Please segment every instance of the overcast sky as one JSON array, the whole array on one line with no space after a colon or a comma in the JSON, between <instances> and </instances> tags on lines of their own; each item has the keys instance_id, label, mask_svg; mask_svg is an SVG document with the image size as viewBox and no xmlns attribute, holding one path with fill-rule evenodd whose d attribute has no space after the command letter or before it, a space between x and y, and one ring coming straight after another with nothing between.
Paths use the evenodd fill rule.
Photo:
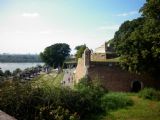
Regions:
<instances>
[{"instance_id":1,"label":"overcast sky","mask_svg":"<svg viewBox=\"0 0 160 120\"><path fill-rule=\"evenodd\" d=\"M146 0L0 0L0 53L37 53L37 54L43 51L45 47L49 46L56 43L65 43L69 44L73 51L75 46L82 44L86 44L89 48L94 49L110 39L113 38L115 31L117 31L121 23L127 20L131 20L140 16L138 12L140 7L142 7Z\"/></svg>"}]
</instances>

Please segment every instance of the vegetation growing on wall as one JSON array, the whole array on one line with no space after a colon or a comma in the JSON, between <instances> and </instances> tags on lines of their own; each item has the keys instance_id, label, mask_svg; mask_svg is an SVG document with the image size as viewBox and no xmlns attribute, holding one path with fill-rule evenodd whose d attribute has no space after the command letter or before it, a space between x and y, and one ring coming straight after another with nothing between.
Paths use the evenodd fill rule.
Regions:
<instances>
[{"instance_id":1,"label":"vegetation growing on wall","mask_svg":"<svg viewBox=\"0 0 160 120\"><path fill-rule=\"evenodd\" d=\"M85 45L80 45L75 47L76 52L75 57L76 55L76 60L78 60L78 58L81 58L83 54L85 49L86 49L86 45L84 44Z\"/></svg>"}]
</instances>

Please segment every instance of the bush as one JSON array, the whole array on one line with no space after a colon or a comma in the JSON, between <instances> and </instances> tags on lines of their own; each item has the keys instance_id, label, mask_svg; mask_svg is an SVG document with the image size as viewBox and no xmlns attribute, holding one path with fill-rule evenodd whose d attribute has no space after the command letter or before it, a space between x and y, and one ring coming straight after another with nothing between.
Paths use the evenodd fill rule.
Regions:
<instances>
[{"instance_id":1,"label":"bush","mask_svg":"<svg viewBox=\"0 0 160 120\"><path fill-rule=\"evenodd\" d=\"M27 120L31 120L35 119L40 120L44 119L49 120L79 120L79 116L75 111L79 109L75 107L74 107L76 102L82 97L79 93L72 91L69 89L54 88L50 88L50 90L46 91L45 89L36 87L38 88L31 87L31 84L29 83L22 84L18 82L14 82L12 83L5 84L6 86L1 88L0 95L0 109L4 111L20 120L24 119ZM82 111L82 107L80 110Z\"/></svg>"},{"instance_id":2,"label":"bush","mask_svg":"<svg viewBox=\"0 0 160 120\"><path fill-rule=\"evenodd\" d=\"M75 87L78 91L85 94L88 94L84 92L89 92L89 91L97 96L98 98L102 96L107 93L108 93L108 91L104 89L99 81L100 80L91 80L93 81L90 80L86 77L85 77L80 80L80 81Z\"/></svg>"},{"instance_id":3,"label":"bush","mask_svg":"<svg viewBox=\"0 0 160 120\"><path fill-rule=\"evenodd\" d=\"M156 100L160 100L160 91L158 91L152 88L145 88L139 92L139 96L145 99Z\"/></svg>"},{"instance_id":4,"label":"bush","mask_svg":"<svg viewBox=\"0 0 160 120\"><path fill-rule=\"evenodd\" d=\"M40 89L36 88L38 89L31 88L31 85L29 83L23 84L22 84L17 81L12 83L11 83L1 89L0 96L0 106L1 110L2 110L13 116L14 116L18 119L34 119L35 115L38 114L39 110L37 109L38 105L43 104L43 96L44 92Z\"/></svg>"},{"instance_id":5,"label":"bush","mask_svg":"<svg viewBox=\"0 0 160 120\"><path fill-rule=\"evenodd\" d=\"M110 110L124 107L132 104L132 103L124 94L114 93L107 93L101 86L98 82L92 82L87 80L89 79L85 78L77 85L75 90L69 88L61 87L51 87L51 86L46 84L46 85L39 87L32 84L31 82L21 83L18 81L8 82L4 82L2 86L1 84L0 97L0 106L1 110L2 110L18 119L23 120L23 119L28 120L34 120L32 119L39 120L80 120L89 119L91 115L92 116L104 113L106 110Z\"/></svg>"},{"instance_id":6,"label":"bush","mask_svg":"<svg viewBox=\"0 0 160 120\"><path fill-rule=\"evenodd\" d=\"M124 107L133 105L133 101L124 94L122 93L109 93L105 95L104 95L101 100L102 102L102 108L105 108L107 113L108 111L112 110L115 110L120 108L124 108Z\"/></svg>"},{"instance_id":7,"label":"bush","mask_svg":"<svg viewBox=\"0 0 160 120\"><path fill-rule=\"evenodd\" d=\"M37 119L53 120L79 120L79 117L76 113L72 114L71 114L69 110L64 108L60 106L59 105L56 109L55 106L46 107L48 106L44 107L43 106L40 110L40 118Z\"/></svg>"},{"instance_id":8,"label":"bush","mask_svg":"<svg viewBox=\"0 0 160 120\"><path fill-rule=\"evenodd\" d=\"M104 95L105 91L97 86L89 85L91 84L85 85L81 85L84 86L76 90L73 90L69 88L60 88L52 87L52 88L46 85L45 87L35 87L29 82L24 83L20 83L15 81L15 82L6 84L1 88L0 95L0 106L1 110L2 110L13 116L14 116L18 119L27 119L25 120L35 119L42 120L40 119L55 120L77 120L81 119L81 120L92 114L95 114L103 112L103 109L101 108L100 101L101 103L100 98Z\"/></svg>"}]
</instances>

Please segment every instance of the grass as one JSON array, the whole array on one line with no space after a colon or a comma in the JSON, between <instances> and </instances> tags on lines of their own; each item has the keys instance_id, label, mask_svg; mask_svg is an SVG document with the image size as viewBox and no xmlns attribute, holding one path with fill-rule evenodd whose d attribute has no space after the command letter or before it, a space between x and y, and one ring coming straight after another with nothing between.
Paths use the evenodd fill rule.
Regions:
<instances>
[{"instance_id":1,"label":"grass","mask_svg":"<svg viewBox=\"0 0 160 120\"><path fill-rule=\"evenodd\" d=\"M33 78L33 86L44 87L54 87L52 86L59 87L61 84L61 80L63 80L64 73L60 73L58 74L54 72L53 72L49 74L43 74L38 77L37 76L34 80Z\"/></svg>"},{"instance_id":2,"label":"grass","mask_svg":"<svg viewBox=\"0 0 160 120\"><path fill-rule=\"evenodd\" d=\"M134 105L130 107L123 109L118 109L120 110L110 112L109 115L108 115L102 119L100 120L160 120L160 102L156 101L148 100L140 98L136 95L132 96L130 96L134 102Z\"/></svg>"},{"instance_id":3,"label":"grass","mask_svg":"<svg viewBox=\"0 0 160 120\"><path fill-rule=\"evenodd\" d=\"M63 80L64 73L61 73L57 75L54 80L52 84L57 87L58 86L62 85L61 84L61 80Z\"/></svg>"},{"instance_id":4,"label":"grass","mask_svg":"<svg viewBox=\"0 0 160 120\"><path fill-rule=\"evenodd\" d=\"M109 59L103 60L95 60L92 62L120 62L120 57L116 57L118 58Z\"/></svg>"},{"instance_id":5,"label":"grass","mask_svg":"<svg viewBox=\"0 0 160 120\"><path fill-rule=\"evenodd\" d=\"M71 112L66 115L73 116L74 112L81 113L82 116L88 115L87 119L81 119L84 120L160 120L160 101L144 99L139 97L137 93L104 93L99 89L91 87L82 87L77 91L73 91L70 89L57 89L60 85L61 80L63 79L64 73L57 74L53 72L49 74L43 74L39 76L32 81L32 86L36 88L36 86L44 89L32 89L28 86L24 87L19 84L14 88L8 84L9 87L6 86L6 91L0 92L2 96L0 100L1 109L5 111L18 118L28 118L29 115L34 118L33 111L39 110L43 110L44 115L43 117L47 119L46 117L50 117L50 112L53 112L53 110L57 110L61 105L60 113L62 109L62 116L67 109ZM134 103L133 106L128 106L127 101L130 99L132 99ZM106 106L108 111L103 113L103 111L100 107L104 108ZM127 99L124 99L126 95ZM56 114L59 114L59 110ZM18 111L21 114L17 114ZM64 119L67 120L69 119Z\"/></svg>"},{"instance_id":6,"label":"grass","mask_svg":"<svg viewBox=\"0 0 160 120\"><path fill-rule=\"evenodd\" d=\"M159 101L160 99L160 91L158 91L153 88L145 88L139 92L139 97L141 97L145 99L155 100Z\"/></svg>"},{"instance_id":7,"label":"grass","mask_svg":"<svg viewBox=\"0 0 160 120\"><path fill-rule=\"evenodd\" d=\"M122 108L126 108L128 106L132 106L133 104L133 102L130 97L128 97L125 93L121 93L117 92L119 93L114 92L112 93L113 92L109 93L103 96L102 99L102 105L104 109L105 107L106 111L110 111L115 110Z\"/></svg>"}]
</instances>

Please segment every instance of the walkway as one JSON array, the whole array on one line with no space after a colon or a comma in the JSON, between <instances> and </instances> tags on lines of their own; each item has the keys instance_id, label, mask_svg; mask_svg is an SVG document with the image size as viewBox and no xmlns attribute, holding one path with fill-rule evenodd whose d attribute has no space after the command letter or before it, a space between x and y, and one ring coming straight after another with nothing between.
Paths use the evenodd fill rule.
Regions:
<instances>
[{"instance_id":1,"label":"walkway","mask_svg":"<svg viewBox=\"0 0 160 120\"><path fill-rule=\"evenodd\" d=\"M61 81L61 84L65 86L72 87L73 87L74 83L74 74L73 73L75 69L64 69L64 74L63 81Z\"/></svg>"}]
</instances>

